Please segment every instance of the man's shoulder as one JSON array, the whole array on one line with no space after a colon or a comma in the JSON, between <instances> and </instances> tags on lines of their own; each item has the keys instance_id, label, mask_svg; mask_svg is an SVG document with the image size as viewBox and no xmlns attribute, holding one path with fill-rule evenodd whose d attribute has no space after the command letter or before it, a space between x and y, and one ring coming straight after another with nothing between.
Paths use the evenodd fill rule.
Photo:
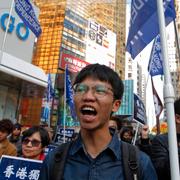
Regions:
<instances>
[{"instance_id":1,"label":"man's shoulder","mask_svg":"<svg viewBox=\"0 0 180 180\"><path fill-rule=\"evenodd\" d=\"M122 151L123 155L122 154L124 160L124 156L128 156L128 159L131 160L131 159L136 160L138 165L142 168L146 167L144 165L148 163L149 163L150 159L148 155L142 151L140 150L139 149L137 146L127 143L123 142L122 144L123 146L127 146L129 148L127 149ZM130 155L127 155L128 154Z\"/></svg>"},{"instance_id":2,"label":"man's shoulder","mask_svg":"<svg viewBox=\"0 0 180 180\"><path fill-rule=\"evenodd\" d=\"M147 163L145 162L150 161L150 157L144 152L140 150L138 152L139 161L142 163Z\"/></svg>"},{"instance_id":3,"label":"man's shoulder","mask_svg":"<svg viewBox=\"0 0 180 180\"><path fill-rule=\"evenodd\" d=\"M12 143L9 141L7 143L7 148L16 149L16 146Z\"/></svg>"},{"instance_id":4,"label":"man's shoulder","mask_svg":"<svg viewBox=\"0 0 180 180\"><path fill-rule=\"evenodd\" d=\"M168 138L168 133L163 133L165 134L160 134L155 136L154 138Z\"/></svg>"},{"instance_id":5,"label":"man's shoulder","mask_svg":"<svg viewBox=\"0 0 180 180\"><path fill-rule=\"evenodd\" d=\"M159 142L161 144L166 144L167 146L168 142L168 135L166 132L165 134L161 134L154 137L152 141L152 144L155 144Z\"/></svg>"},{"instance_id":6,"label":"man's shoulder","mask_svg":"<svg viewBox=\"0 0 180 180\"><path fill-rule=\"evenodd\" d=\"M50 159L57 159L57 160L63 156L68 154L67 153L70 147L71 143L69 141L68 143L64 143L56 146L53 150L48 153L47 158Z\"/></svg>"},{"instance_id":7,"label":"man's shoulder","mask_svg":"<svg viewBox=\"0 0 180 180\"><path fill-rule=\"evenodd\" d=\"M156 174L151 161L148 155L140 150L135 146L131 144L128 144L123 142L122 144L126 144L128 146L128 150L125 152L123 152L123 161L125 161L124 166L125 168L126 166L127 160L124 159L124 156L128 156L127 155L129 152L129 157L130 157L128 161L128 165L132 164L129 162L133 162L136 163L138 171L137 170L138 174L138 177L141 179L153 179L153 178L156 179ZM136 157L136 160L135 158L134 160L132 155L132 159L130 154L134 154L133 153L137 155L133 157ZM149 178L151 177L152 175L152 178Z\"/></svg>"}]
</instances>

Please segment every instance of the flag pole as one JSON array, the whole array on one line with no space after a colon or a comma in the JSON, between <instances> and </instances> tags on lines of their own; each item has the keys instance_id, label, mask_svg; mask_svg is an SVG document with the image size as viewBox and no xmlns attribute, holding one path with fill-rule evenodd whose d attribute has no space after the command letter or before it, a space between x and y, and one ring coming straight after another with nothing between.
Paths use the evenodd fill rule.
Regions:
<instances>
[{"instance_id":1,"label":"flag pole","mask_svg":"<svg viewBox=\"0 0 180 180\"><path fill-rule=\"evenodd\" d=\"M168 129L168 133L169 153L170 161L171 179L174 180L179 180L180 178L178 156L177 144L176 129L175 123L174 106L174 97L175 99L174 90L171 81L171 77L170 72L168 67L169 67L168 59L167 46L165 27L165 22L163 4L163 0L157 0L157 8L159 23L160 34L161 40L162 54L164 61L163 60L164 80L164 100L167 112Z\"/></svg>"},{"instance_id":2,"label":"flag pole","mask_svg":"<svg viewBox=\"0 0 180 180\"><path fill-rule=\"evenodd\" d=\"M8 31L10 22L10 17L11 17L14 4L14 0L12 0L10 8L9 15L6 27L5 33L3 38L3 42L0 50L0 65L2 63L2 59L4 50L4 48L6 41Z\"/></svg>"},{"instance_id":3,"label":"flag pole","mask_svg":"<svg viewBox=\"0 0 180 180\"><path fill-rule=\"evenodd\" d=\"M65 130L66 126L65 128L66 116L66 78L67 64L65 66L64 82L64 105L63 118L63 141L65 144Z\"/></svg>"},{"instance_id":4,"label":"flag pole","mask_svg":"<svg viewBox=\"0 0 180 180\"><path fill-rule=\"evenodd\" d=\"M141 123L137 122L136 127L135 134L132 144L135 145L136 144L137 136L140 124Z\"/></svg>"}]
</instances>

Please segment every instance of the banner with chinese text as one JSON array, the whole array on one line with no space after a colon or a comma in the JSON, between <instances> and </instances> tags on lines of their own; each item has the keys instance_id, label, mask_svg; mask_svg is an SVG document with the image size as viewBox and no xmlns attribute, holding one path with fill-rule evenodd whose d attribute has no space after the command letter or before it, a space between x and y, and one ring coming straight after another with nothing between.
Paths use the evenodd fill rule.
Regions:
<instances>
[{"instance_id":1,"label":"banner with chinese text","mask_svg":"<svg viewBox=\"0 0 180 180\"><path fill-rule=\"evenodd\" d=\"M37 180L39 179L40 171L42 165L42 161L29 159L17 157L3 155L1 159L0 168L0 180Z\"/></svg>"}]
</instances>

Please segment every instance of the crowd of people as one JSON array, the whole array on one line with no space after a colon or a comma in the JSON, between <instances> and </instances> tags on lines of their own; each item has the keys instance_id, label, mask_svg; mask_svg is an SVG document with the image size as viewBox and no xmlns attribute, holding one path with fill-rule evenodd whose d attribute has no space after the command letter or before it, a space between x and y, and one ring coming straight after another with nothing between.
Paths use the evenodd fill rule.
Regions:
<instances>
[{"instance_id":1,"label":"crowd of people","mask_svg":"<svg viewBox=\"0 0 180 180\"><path fill-rule=\"evenodd\" d=\"M8 119L4 119L0 121L0 157L3 155L15 156L39 160L44 160L45 156L44 153L46 148L50 142L50 137L47 130L43 127L39 126L33 126L22 132L21 131L21 125L18 123L13 125L11 121Z\"/></svg>"},{"instance_id":2,"label":"crowd of people","mask_svg":"<svg viewBox=\"0 0 180 180\"><path fill-rule=\"evenodd\" d=\"M72 180L76 179L81 180L87 179L100 180L128 179L153 180L170 180L170 166L169 157L168 138L167 134L157 135L151 140L149 136L149 129L147 125L142 126L139 139L138 137L134 146L132 144L134 133L132 127L122 127L122 125L112 114L118 110L121 104L124 89L122 81L116 72L106 66L97 64L91 64L81 70L76 77L73 85L74 93L74 100L77 116L80 122L80 132L74 136L72 142L63 144L46 154L45 150L48 145L53 144L53 132L50 127L34 126L22 131L22 127L20 123L13 124L9 119L4 119L0 121L0 156L5 155L16 156L31 159L42 160L43 162L39 179L42 180L63 179ZM180 98L174 102L175 117L177 136L177 146L179 154L179 163L180 161ZM123 159L128 153L131 154L129 149L134 149L136 156L135 163L138 169L136 173L130 171L131 178L127 178L127 164L130 162ZM123 150L124 142L129 145L126 151ZM63 164L56 163L58 155Z\"/></svg>"}]
</instances>

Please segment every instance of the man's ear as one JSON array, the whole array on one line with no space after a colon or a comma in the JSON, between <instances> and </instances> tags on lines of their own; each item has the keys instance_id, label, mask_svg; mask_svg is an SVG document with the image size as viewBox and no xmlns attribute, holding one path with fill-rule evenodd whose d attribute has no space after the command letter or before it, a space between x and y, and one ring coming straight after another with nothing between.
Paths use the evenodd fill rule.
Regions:
<instances>
[{"instance_id":1,"label":"man's ear","mask_svg":"<svg viewBox=\"0 0 180 180\"><path fill-rule=\"evenodd\" d=\"M114 112L118 111L119 108L121 104L121 100L115 100L113 103L112 112Z\"/></svg>"}]
</instances>

